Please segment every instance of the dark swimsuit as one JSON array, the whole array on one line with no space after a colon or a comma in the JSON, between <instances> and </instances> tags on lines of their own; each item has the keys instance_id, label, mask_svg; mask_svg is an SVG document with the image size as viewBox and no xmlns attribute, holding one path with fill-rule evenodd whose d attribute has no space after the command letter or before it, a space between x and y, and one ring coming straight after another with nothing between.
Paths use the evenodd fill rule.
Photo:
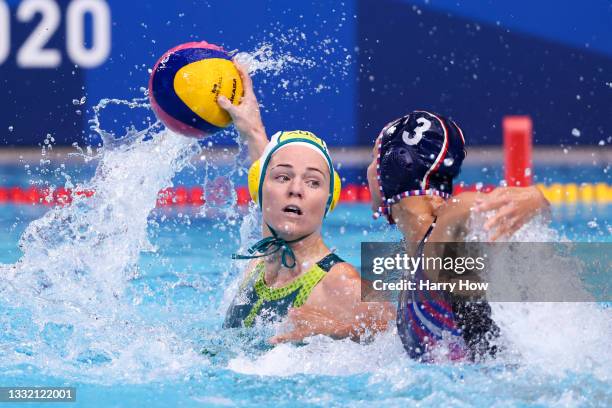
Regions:
<instances>
[{"instance_id":1,"label":"dark swimsuit","mask_svg":"<svg viewBox=\"0 0 612 408\"><path fill-rule=\"evenodd\" d=\"M498 348L491 341L499 336L499 329L491 318L491 309L487 301L467 301L446 291L420 290L418 283L415 290L405 290L401 292L398 303L397 316L397 323L398 333L406 350L411 358L426 361L432 361L430 352L435 348L437 344L443 342L448 347L448 357L452 360L475 360L488 355L494 356ZM435 219L423 238L419 243L417 251L417 257L423 256L425 243L429 237L435 225ZM418 268L414 275L410 277L410 272L406 272L402 279L417 281L426 280L422 268Z\"/></svg>"},{"instance_id":2,"label":"dark swimsuit","mask_svg":"<svg viewBox=\"0 0 612 408\"><path fill-rule=\"evenodd\" d=\"M313 289L325 276L333 266L344 261L334 253L330 253L314 265L311 269L283 287L276 288L267 286L264 279L265 274L264 261L259 262L251 274L242 284L238 293L229 308L223 326L224 328L245 327L252 327L256 318L260 318L267 323L286 317L289 307L300 307L305 303Z\"/></svg>"}]
</instances>

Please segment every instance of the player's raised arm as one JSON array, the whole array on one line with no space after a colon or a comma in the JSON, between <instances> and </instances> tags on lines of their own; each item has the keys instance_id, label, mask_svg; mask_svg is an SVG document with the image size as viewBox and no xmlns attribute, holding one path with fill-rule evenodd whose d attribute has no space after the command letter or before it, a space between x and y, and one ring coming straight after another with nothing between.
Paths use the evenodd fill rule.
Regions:
<instances>
[{"instance_id":1,"label":"player's raised arm","mask_svg":"<svg viewBox=\"0 0 612 408\"><path fill-rule=\"evenodd\" d=\"M220 95L218 99L218 104L230 114L236 128L248 144L250 159L254 161L260 158L268 141L265 129L261 117L258 102L253 89L253 83L245 67L234 61L242 80L244 91L241 101L239 105L234 105L225 97Z\"/></svg>"}]
</instances>

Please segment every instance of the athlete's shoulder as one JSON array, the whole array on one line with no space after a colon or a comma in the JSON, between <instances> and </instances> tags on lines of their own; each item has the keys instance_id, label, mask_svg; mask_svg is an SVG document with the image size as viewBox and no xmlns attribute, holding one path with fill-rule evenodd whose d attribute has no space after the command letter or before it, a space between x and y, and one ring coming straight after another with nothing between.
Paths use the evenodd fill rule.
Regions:
<instances>
[{"instance_id":1,"label":"athlete's shoulder","mask_svg":"<svg viewBox=\"0 0 612 408\"><path fill-rule=\"evenodd\" d=\"M326 307L332 307L337 303L341 304L349 299L352 299L359 296L360 292L360 276L356 269L349 262L339 262L334 265L325 275L318 285L314 289L307 302L312 305L317 304L323 305Z\"/></svg>"},{"instance_id":2,"label":"athlete's shoulder","mask_svg":"<svg viewBox=\"0 0 612 408\"><path fill-rule=\"evenodd\" d=\"M321 283L322 289L329 294L336 295L340 292L343 293L353 291L355 287L359 288L360 276L358 272L354 266L347 262L342 262L334 265L325 276Z\"/></svg>"},{"instance_id":3,"label":"athlete's shoulder","mask_svg":"<svg viewBox=\"0 0 612 408\"><path fill-rule=\"evenodd\" d=\"M360 275L354 266L349 263L345 261L336 263L327 273L327 277L331 277L333 281L335 279L341 280L352 279L359 279Z\"/></svg>"}]
</instances>

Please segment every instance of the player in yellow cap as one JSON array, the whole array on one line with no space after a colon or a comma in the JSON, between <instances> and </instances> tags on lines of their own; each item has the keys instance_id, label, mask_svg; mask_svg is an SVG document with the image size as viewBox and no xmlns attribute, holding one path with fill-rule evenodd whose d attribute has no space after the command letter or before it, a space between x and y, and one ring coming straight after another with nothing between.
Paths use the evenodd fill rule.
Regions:
<instances>
[{"instance_id":1,"label":"player in yellow cap","mask_svg":"<svg viewBox=\"0 0 612 408\"><path fill-rule=\"evenodd\" d=\"M239 290L227 313L223 327L251 327L259 321L264 323L283 319L289 314L300 314L300 321L306 321L310 326L305 332L293 333L292 337L273 338L272 342L283 340L299 340L309 334L319 332L336 337L358 336L359 329L354 323L356 319L367 321L369 327L386 328L393 312L391 305L361 302L360 277L356 269L330 250L323 240L321 230L323 220L336 206L340 194L341 184L325 142L311 132L299 130L277 132L268 141L250 79L244 68L239 67L244 85L244 95L239 106L232 105L226 98L219 97L218 104L231 115L236 127L248 144L250 156L253 162L248 175L249 192L262 211L263 238L249 248L248 254L235 254L234 259L251 259ZM333 315L334 319L332 326L320 327L328 321L319 317L323 315Z\"/></svg>"},{"instance_id":2,"label":"player in yellow cap","mask_svg":"<svg viewBox=\"0 0 612 408\"><path fill-rule=\"evenodd\" d=\"M248 255L234 255L237 259L253 258L247 269L239 291L228 311L224 327L251 327L255 322L281 319L288 316L293 325L292 330L272 338L270 342L297 341L314 334L322 334L337 338L350 337L355 339L365 333L373 334L387 329L388 323L396 321L396 306L389 302L361 302L361 279L355 268L330 251L320 235L323 218L336 206L340 191L340 179L335 171L326 144L312 133L304 131L278 132L268 141L250 78L244 67L236 64L242 77L244 92L240 105L235 105L220 95L218 104L229 113L237 129L248 145L250 158L254 162L249 171L249 191L262 210L264 238L251 247ZM497 211L484 227L492 231L492 239L513 233L549 204L537 189L520 189L507 187L497 189L475 203L474 211Z\"/></svg>"}]
</instances>

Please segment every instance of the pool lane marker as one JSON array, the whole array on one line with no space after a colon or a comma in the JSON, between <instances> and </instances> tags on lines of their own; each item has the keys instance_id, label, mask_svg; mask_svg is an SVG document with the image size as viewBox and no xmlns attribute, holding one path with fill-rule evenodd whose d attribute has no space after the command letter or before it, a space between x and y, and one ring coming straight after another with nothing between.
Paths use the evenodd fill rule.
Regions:
<instances>
[{"instance_id":1,"label":"pool lane marker","mask_svg":"<svg viewBox=\"0 0 612 408\"><path fill-rule=\"evenodd\" d=\"M61 187L52 190L48 188L10 186L6 187L0 186L0 204L35 205L63 205L70 204L74 199L94 196L94 190L72 190ZM536 184L551 204L605 204L612 203L612 186L602 182L597 183L569 183L563 184L557 182L550 185ZM158 195L157 207L185 206L202 206L205 202L205 192L201 186L180 186L161 190ZM370 199L370 193L367 186L352 184L347 184L342 190L339 201L347 203L368 203ZM492 191L496 186L492 185L465 185L459 184L454 189L454 194L466 191L481 191L485 193ZM236 187L236 201L238 205L246 205L251 201L247 186Z\"/></svg>"}]
</instances>

